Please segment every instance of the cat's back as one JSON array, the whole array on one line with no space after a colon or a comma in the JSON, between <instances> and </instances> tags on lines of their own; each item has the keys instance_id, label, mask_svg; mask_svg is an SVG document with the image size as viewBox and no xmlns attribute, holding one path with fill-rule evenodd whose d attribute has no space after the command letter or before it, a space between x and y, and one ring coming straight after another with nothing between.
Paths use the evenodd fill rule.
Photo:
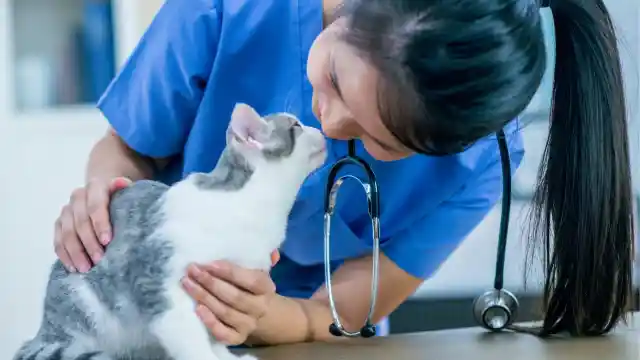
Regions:
<instances>
[{"instance_id":1,"label":"cat's back","mask_svg":"<svg viewBox=\"0 0 640 360\"><path fill-rule=\"evenodd\" d=\"M120 329L125 338L132 335L137 323L146 321L167 307L161 294L168 270L166 265L174 250L167 241L154 235L165 220L163 205L165 196L170 187L162 183L149 180L141 180L115 193L112 197L110 208L113 236L111 241L106 247L104 257L82 278L101 305L118 318L119 324L116 328ZM126 342L123 337L121 342Z\"/></svg>"},{"instance_id":2,"label":"cat's back","mask_svg":"<svg viewBox=\"0 0 640 360\"><path fill-rule=\"evenodd\" d=\"M135 182L131 185L114 193L111 199L109 210L114 233L126 231L131 227L139 229L152 226L159 214L162 199L170 187L167 185L156 181L148 180L141 180Z\"/></svg>"},{"instance_id":3,"label":"cat's back","mask_svg":"<svg viewBox=\"0 0 640 360\"><path fill-rule=\"evenodd\" d=\"M150 238L162 223L164 215L162 208L165 195L170 188L168 185L153 180L140 180L127 187L116 192L112 197L109 209L113 235L111 242L107 245L104 259L108 263L116 263L124 267L123 262L134 260L129 258L142 249L149 251L153 248L157 248L161 244L150 243Z\"/></svg>"},{"instance_id":4,"label":"cat's back","mask_svg":"<svg viewBox=\"0 0 640 360\"><path fill-rule=\"evenodd\" d=\"M161 199L163 195L167 192L170 187L163 183L152 180L139 180L128 186L115 192L112 196L110 204L110 211L115 212L127 209L145 210Z\"/></svg>"}]
</instances>

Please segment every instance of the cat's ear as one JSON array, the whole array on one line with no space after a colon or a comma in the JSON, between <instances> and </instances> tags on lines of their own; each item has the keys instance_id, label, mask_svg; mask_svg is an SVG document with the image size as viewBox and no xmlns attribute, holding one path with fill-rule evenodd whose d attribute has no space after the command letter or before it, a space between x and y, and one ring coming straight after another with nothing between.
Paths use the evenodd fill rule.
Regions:
<instances>
[{"instance_id":1,"label":"cat's ear","mask_svg":"<svg viewBox=\"0 0 640 360\"><path fill-rule=\"evenodd\" d=\"M245 146L259 149L263 149L263 143L266 139L268 131L268 123L250 106L243 103L237 103L233 110L229 127L230 134L235 141Z\"/></svg>"}]
</instances>

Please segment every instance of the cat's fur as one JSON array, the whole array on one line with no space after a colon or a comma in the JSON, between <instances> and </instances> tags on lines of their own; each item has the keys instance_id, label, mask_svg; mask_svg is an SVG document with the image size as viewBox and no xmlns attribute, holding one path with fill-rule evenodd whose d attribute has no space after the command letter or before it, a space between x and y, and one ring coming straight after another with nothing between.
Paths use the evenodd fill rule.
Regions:
<instances>
[{"instance_id":1,"label":"cat's fur","mask_svg":"<svg viewBox=\"0 0 640 360\"><path fill-rule=\"evenodd\" d=\"M325 139L317 129L302 126L293 115L282 113L261 117L248 105L238 104L232 114L227 139L227 147L212 173L196 173L170 187L154 181L140 181L114 195L110 207L114 237L101 261L88 273L68 273L58 260L53 266L47 288L42 322L36 336L22 345L13 360L227 360L236 358L226 347L214 341L194 311L194 302L181 288L180 279L185 276L187 264L194 262L204 263L219 259L225 259L248 268L268 270L270 266L270 253L284 241L287 218L300 187L305 178L326 160ZM242 359L254 359L247 354Z\"/></svg>"}]
</instances>

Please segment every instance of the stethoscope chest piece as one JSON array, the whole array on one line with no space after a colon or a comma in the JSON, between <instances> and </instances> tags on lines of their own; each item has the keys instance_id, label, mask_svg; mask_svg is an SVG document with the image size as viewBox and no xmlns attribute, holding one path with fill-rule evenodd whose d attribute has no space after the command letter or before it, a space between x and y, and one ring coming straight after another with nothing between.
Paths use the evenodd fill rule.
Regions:
<instances>
[{"instance_id":1,"label":"stethoscope chest piece","mask_svg":"<svg viewBox=\"0 0 640 360\"><path fill-rule=\"evenodd\" d=\"M518 301L514 294L504 289L498 290L494 289L486 292L477 298L473 305L473 309L475 320L483 327L491 331L497 332L503 330L511 325L517 316L519 305Z\"/></svg>"}]
</instances>

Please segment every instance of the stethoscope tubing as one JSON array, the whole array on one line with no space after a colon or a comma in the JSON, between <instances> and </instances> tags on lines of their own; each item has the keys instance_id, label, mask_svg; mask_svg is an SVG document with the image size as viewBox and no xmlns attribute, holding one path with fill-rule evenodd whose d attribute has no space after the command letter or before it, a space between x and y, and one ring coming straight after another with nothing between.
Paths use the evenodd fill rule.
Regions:
<instances>
[{"instance_id":1,"label":"stethoscope tubing","mask_svg":"<svg viewBox=\"0 0 640 360\"><path fill-rule=\"evenodd\" d=\"M375 327L372 323L378 291L378 278L380 243L380 204L378 184L374 173L369 164L355 154L355 140L348 140L348 154L340 159L331 167L327 181L324 203L324 258L325 284L328 294L333 321L328 330L335 336L355 337L359 336L368 337L375 335ZM371 294L370 306L366 322L360 331L352 332L346 330L340 320L332 290L330 245L331 219L336 207L337 195L341 185L348 179L353 179L360 183L367 197L368 209L372 224L373 251ZM503 194L494 283L494 288L484 293L474 302L473 309L476 320L484 327L492 331L500 331L510 326L516 317L518 308L518 300L512 293L503 289L504 277L504 269L511 200L511 173L510 158L505 134L502 129L496 133L500 156L502 171ZM349 174L338 177L339 171L349 165L356 165L365 171L366 176L365 180ZM505 321L497 321L502 317Z\"/></svg>"}]
</instances>

